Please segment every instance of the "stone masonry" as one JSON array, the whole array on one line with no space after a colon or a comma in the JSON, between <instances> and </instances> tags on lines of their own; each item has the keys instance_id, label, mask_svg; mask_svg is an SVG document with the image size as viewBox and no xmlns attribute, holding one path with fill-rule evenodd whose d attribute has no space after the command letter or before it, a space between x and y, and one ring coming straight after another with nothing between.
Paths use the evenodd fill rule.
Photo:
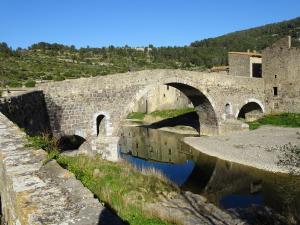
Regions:
<instances>
[{"instance_id":1,"label":"stone masonry","mask_svg":"<svg viewBox=\"0 0 300 225\"><path fill-rule=\"evenodd\" d=\"M58 136L71 135L78 135L84 138L90 143L93 150L98 150L105 151L106 157L112 159L117 159L117 146L119 138L119 130L122 120L124 120L129 112L133 111L135 103L145 95L150 90L160 85L165 84L169 85L178 89L185 94L197 109L200 119L200 134L220 134L223 130L230 131L230 120L227 118L236 118L241 108L246 104L250 102L254 102L260 107L262 112L264 112L264 83L262 79L255 79L247 77L237 76L224 76L223 74L215 73L194 72L177 70L150 70L146 71L134 72L89 78L83 78L75 80L68 80L60 82L52 82L41 84L38 88L44 92L50 120L51 129L53 133ZM97 135L97 117L102 114L105 118L100 122L105 124L104 134ZM239 125L234 124L234 129L239 129ZM224 111L229 104L230 110ZM230 116L226 115L229 111Z\"/></svg>"}]
</instances>

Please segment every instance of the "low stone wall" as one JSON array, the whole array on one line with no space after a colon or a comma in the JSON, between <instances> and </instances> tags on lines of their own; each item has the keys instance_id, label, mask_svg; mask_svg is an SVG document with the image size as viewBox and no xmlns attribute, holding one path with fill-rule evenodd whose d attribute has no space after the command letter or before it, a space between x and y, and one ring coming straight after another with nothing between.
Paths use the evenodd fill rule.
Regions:
<instances>
[{"instance_id":1,"label":"low stone wall","mask_svg":"<svg viewBox=\"0 0 300 225\"><path fill-rule=\"evenodd\" d=\"M41 91L30 91L32 92L21 93L17 95L5 97L0 99L0 112L2 113L21 128L24 128L27 134L31 135L35 135L43 133L51 133L50 125L43 92Z\"/></svg>"},{"instance_id":2,"label":"low stone wall","mask_svg":"<svg viewBox=\"0 0 300 225\"><path fill-rule=\"evenodd\" d=\"M2 114L0 112L0 188L2 211L2 216L5 224L14 225L35 225L56 224L67 225L76 224L80 225L97 224L121 224L120 220L112 214L95 199L92 193L82 185L80 181L76 180L73 174L62 168L54 160L44 165L43 164L47 154L41 149L38 150L26 147L26 143L25 134Z\"/></svg>"}]
</instances>

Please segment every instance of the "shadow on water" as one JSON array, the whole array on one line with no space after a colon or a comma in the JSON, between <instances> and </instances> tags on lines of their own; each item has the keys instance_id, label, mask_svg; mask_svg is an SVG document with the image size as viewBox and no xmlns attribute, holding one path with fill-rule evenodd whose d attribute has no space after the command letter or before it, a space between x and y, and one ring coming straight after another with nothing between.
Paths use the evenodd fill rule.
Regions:
<instances>
[{"instance_id":1,"label":"shadow on water","mask_svg":"<svg viewBox=\"0 0 300 225\"><path fill-rule=\"evenodd\" d=\"M164 127L186 126L188 126L194 128L199 134L200 132L200 126L199 117L197 113L198 112L191 112L189 113L188 113L171 118L165 119L158 122L153 123L149 125L141 125L141 127L154 129L158 129Z\"/></svg>"},{"instance_id":2,"label":"shadow on water","mask_svg":"<svg viewBox=\"0 0 300 225\"><path fill-rule=\"evenodd\" d=\"M180 135L155 129L150 129L143 127L124 127L122 133L122 137L119 144L122 157L138 168L153 168L161 172L168 178L181 187L182 190L187 190L197 194L203 195L212 203L220 207L231 211L253 224L269 224L267 223L257 223L262 218L266 221L270 221L270 218L276 218L279 222L281 217L275 217L278 213L284 216L285 221L293 221L287 224L297 224L300 219L300 177L282 174L275 174L208 156L194 149L182 142L184 135Z\"/></svg>"}]
</instances>

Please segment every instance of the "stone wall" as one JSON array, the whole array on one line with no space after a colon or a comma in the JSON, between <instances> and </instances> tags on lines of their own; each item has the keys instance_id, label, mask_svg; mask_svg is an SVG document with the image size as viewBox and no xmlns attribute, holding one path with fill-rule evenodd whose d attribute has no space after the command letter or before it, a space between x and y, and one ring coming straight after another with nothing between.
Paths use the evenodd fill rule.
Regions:
<instances>
[{"instance_id":1,"label":"stone wall","mask_svg":"<svg viewBox=\"0 0 300 225\"><path fill-rule=\"evenodd\" d=\"M50 125L47 111L43 91L34 91L32 92L24 93L10 97L0 98L0 112L10 119L10 120L16 124L21 128L24 128L27 134L31 135L35 135L43 133L51 133Z\"/></svg>"},{"instance_id":2,"label":"stone wall","mask_svg":"<svg viewBox=\"0 0 300 225\"><path fill-rule=\"evenodd\" d=\"M250 77L250 58L248 55L244 55L237 53L230 53L228 54L229 70L229 74L235 76L241 76Z\"/></svg>"},{"instance_id":3,"label":"stone wall","mask_svg":"<svg viewBox=\"0 0 300 225\"><path fill-rule=\"evenodd\" d=\"M286 37L276 42L272 47L266 48L263 52L263 77L265 81L265 87L266 105L268 112L300 112L300 49L295 48L291 46L291 42L290 37ZM278 92L277 96L274 96L274 89L276 87Z\"/></svg>"},{"instance_id":4,"label":"stone wall","mask_svg":"<svg viewBox=\"0 0 300 225\"><path fill-rule=\"evenodd\" d=\"M114 216L95 199L92 193L82 185L80 181L76 180L73 174L63 169L54 161L52 161L44 165L43 162L46 158L46 154L42 149L37 150L26 147L25 134L2 114L0 112L0 189L2 212L2 218L5 224L12 225L40 225L53 224L76 225L117 224L121 224L119 220Z\"/></svg>"}]
</instances>

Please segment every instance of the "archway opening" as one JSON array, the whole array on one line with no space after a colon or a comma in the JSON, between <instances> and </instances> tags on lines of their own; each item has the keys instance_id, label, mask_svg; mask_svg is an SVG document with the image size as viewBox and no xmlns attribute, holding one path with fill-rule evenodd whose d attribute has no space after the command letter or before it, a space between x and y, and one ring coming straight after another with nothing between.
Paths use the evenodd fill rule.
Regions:
<instances>
[{"instance_id":1,"label":"archway opening","mask_svg":"<svg viewBox=\"0 0 300 225\"><path fill-rule=\"evenodd\" d=\"M259 118L263 115L263 110L261 106L258 103L254 102L250 102L246 104L240 109L238 116L238 119L245 119L247 121L253 121Z\"/></svg>"},{"instance_id":2,"label":"archway opening","mask_svg":"<svg viewBox=\"0 0 300 225\"><path fill-rule=\"evenodd\" d=\"M149 123L149 118L153 120L151 128L173 127L178 126L183 126L190 127L196 130L198 134L205 135L213 135L218 134L218 122L216 114L212 104L205 94L198 89L183 83L168 82L157 86L149 86L140 98L135 97L135 105L131 108L131 112L127 117L128 119L135 120L143 120ZM155 116L160 120L151 117Z\"/></svg>"},{"instance_id":3,"label":"archway opening","mask_svg":"<svg viewBox=\"0 0 300 225\"><path fill-rule=\"evenodd\" d=\"M165 85L168 85L173 87L177 89L185 95L190 101L193 105L199 117L199 123L200 127L199 132L202 135L211 135L218 134L218 122L215 111L212 105L212 104L205 94L203 93L199 90L189 85L181 83L168 83Z\"/></svg>"},{"instance_id":4,"label":"archway opening","mask_svg":"<svg viewBox=\"0 0 300 225\"><path fill-rule=\"evenodd\" d=\"M61 137L58 141L59 148L64 151L67 150L75 150L79 149L80 146L86 141L83 137L76 135L68 135Z\"/></svg>"},{"instance_id":5,"label":"archway opening","mask_svg":"<svg viewBox=\"0 0 300 225\"><path fill-rule=\"evenodd\" d=\"M102 115L97 116L96 121L97 135L98 137L100 133L103 134L104 134L105 130L104 120L105 116L101 114Z\"/></svg>"}]
</instances>

